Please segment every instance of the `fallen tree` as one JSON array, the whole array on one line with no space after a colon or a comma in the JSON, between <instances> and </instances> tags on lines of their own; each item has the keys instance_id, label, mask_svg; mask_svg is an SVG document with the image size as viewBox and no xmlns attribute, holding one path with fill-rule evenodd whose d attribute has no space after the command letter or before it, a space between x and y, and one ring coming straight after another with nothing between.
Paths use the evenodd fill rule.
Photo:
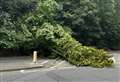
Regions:
<instances>
[{"instance_id":1,"label":"fallen tree","mask_svg":"<svg viewBox=\"0 0 120 82\"><path fill-rule=\"evenodd\" d=\"M77 66L86 66L99 67L112 66L114 62L113 61L111 58L112 56L108 54L109 53L101 49L97 49L92 47L82 46L82 44L77 41L73 38L71 36L69 33L65 32L63 28L61 27L63 26L57 25L52 25L49 23L45 23L37 30L36 35L36 37L38 41L43 42L46 46L47 47L51 49L53 53L55 53L63 57L71 63Z\"/></svg>"}]
</instances>

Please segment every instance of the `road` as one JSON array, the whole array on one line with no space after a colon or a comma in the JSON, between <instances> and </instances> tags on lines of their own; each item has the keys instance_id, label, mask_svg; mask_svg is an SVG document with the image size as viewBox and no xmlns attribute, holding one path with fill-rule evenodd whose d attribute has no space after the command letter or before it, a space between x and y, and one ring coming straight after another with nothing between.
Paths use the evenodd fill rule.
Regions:
<instances>
[{"instance_id":1,"label":"road","mask_svg":"<svg viewBox=\"0 0 120 82\"><path fill-rule=\"evenodd\" d=\"M62 63L53 67L44 69L40 68L42 69L30 70L25 70L10 72L6 72L0 73L0 77L1 81L0 82L120 82L120 62L119 64L120 60L120 52L113 52L115 57L117 61L115 68L104 68L100 69L100 68L82 67L78 67L80 68L72 66L70 67L60 67L61 64L66 63L64 62Z\"/></svg>"}]
</instances>

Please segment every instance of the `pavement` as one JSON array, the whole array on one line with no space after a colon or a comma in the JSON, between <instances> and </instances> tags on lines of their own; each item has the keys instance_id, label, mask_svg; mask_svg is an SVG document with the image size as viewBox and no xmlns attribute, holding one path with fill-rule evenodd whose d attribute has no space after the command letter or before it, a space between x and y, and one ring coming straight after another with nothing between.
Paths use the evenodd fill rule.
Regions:
<instances>
[{"instance_id":1,"label":"pavement","mask_svg":"<svg viewBox=\"0 0 120 82\"><path fill-rule=\"evenodd\" d=\"M9 72L4 72L0 73L0 76L1 82L120 82L120 77L119 79L120 74L119 73L119 69L118 67L114 68L103 68L103 69L87 67L65 67L63 68L58 66L63 65L61 64L58 65L53 67L43 69L43 68L31 70L24 70Z\"/></svg>"},{"instance_id":2,"label":"pavement","mask_svg":"<svg viewBox=\"0 0 120 82\"><path fill-rule=\"evenodd\" d=\"M25 57L9 57L5 58L5 57L0 58L0 72L11 71L23 70L30 69L45 68L49 68L56 65L64 60L56 59L48 59L40 58L42 59L39 58L37 62L38 63L33 63L32 61L32 57L28 56L23 56ZM115 66L120 66L116 64L119 64L120 62L120 60L119 55L120 51L111 51L111 52L114 56L117 61L115 64L117 65ZM65 61L64 62L66 63L62 63L62 67L74 67L72 65Z\"/></svg>"},{"instance_id":3,"label":"pavement","mask_svg":"<svg viewBox=\"0 0 120 82\"><path fill-rule=\"evenodd\" d=\"M60 63L65 62L67 63L61 64L64 66L72 66L67 62L60 59L46 59L42 58L42 59L39 58L37 62L38 63L33 63L32 60L32 58L28 56L24 56L26 57L14 57L0 58L0 72L12 71L23 70L32 69L45 68L49 68L54 66Z\"/></svg>"},{"instance_id":4,"label":"pavement","mask_svg":"<svg viewBox=\"0 0 120 82\"><path fill-rule=\"evenodd\" d=\"M32 59L29 57L8 57L6 58L0 58L0 72L7 71L13 71L23 69L28 69L33 68L44 67L40 64L32 64ZM39 60L39 62L40 62L40 61Z\"/></svg>"},{"instance_id":5,"label":"pavement","mask_svg":"<svg viewBox=\"0 0 120 82\"><path fill-rule=\"evenodd\" d=\"M101 68L83 67L76 67L63 60L51 59L40 59L37 64L38 66L42 66L43 67L32 69L20 69L13 71L8 71L0 72L0 82L120 82L120 51L112 51L111 53L113 54L116 60L115 67L113 68ZM8 67L13 67L13 68L17 66L17 67L22 66L24 67L25 65L29 67L30 65L31 67L31 60L33 60L29 57L27 58L24 57L19 60L19 58L13 58L13 59L9 61L7 61L7 58L5 60L4 58L0 59L0 69L5 65L4 69ZM8 65L4 63L8 63L12 65L14 64L14 66L7 66ZM19 64L17 63L18 61L19 63ZM2 66L1 68L1 65L4 65ZM9 60L9 57L8 59Z\"/></svg>"}]
</instances>

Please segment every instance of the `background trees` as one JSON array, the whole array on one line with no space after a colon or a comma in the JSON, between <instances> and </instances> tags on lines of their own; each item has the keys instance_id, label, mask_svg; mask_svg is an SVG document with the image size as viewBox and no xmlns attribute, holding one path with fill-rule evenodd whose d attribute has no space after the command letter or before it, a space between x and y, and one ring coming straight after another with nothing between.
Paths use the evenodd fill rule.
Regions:
<instances>
[{"instance_id":1,"label":"background trees","mask_svg":"<svg viewBox=\"0 0 120 82\"><path fill-rule=\"evenodd\" d=\"M71 28L72 29L74 33L73 36L78 40L85 45L90 45L95 46L99 48L120 49L120 42L119 44L120 37L119 35L120 31L118 21L119 21L117 13L120 10L116 10L116 4L119 4L114 0L66 0L61 3L62 7L62 11L61 9L60 12L59 16L57 16L57 20L60 21L61 21L62 24L67 26Z\"/></svg>"},{"instance_id":2,"label":"background trees","mask_svg":"<svg viewBox=\"0 0 120 82\"><path fill-rule=\"evenodd\" d=\"M79 42L83 43L84 45L95 46L99 48L119 49L120 47L120 24L119 16L120 12L119 7L120 9L119 0L60 0L62 1L56 0L12 0L14 1L8 0L0 0L0 21L1 33L5 32L0 36L2 37L8 37L8 35L12 37L15 37L15 35L19 35L19 37L21 36L22 38L18 40L20 40L24 42L26 37L25 36L23 40L23 33L16 34L15 33L17 33L18 29L18 28L23 30L21 30L22 33L25 28L26 30L24 31L27 31L28 35L26 35L28 38L28 36L32 38L33 40L34 35L32 32L34 32L38 25L42 25L45 22L50 22L53 24L57 23L60 24L68 30L72 29L72 36L76 38ZM0 40L2 46L3 45L9 45L13 46L14 44L16 45L21 41L17 42L14 40L9 41L8 38L5 41L5 38ZM5 33L9 32L8 34ZM13 33L15 34L14 35L12 35ZM11 31L9 30L10 28L11 30ZM29 35L30 33L32 34L30 35ZM27 37L26 41L28 39ZM4 27L4 32L3 30ZM6 28L6 32L5 30Z\"/></svg>"}]
</instances>

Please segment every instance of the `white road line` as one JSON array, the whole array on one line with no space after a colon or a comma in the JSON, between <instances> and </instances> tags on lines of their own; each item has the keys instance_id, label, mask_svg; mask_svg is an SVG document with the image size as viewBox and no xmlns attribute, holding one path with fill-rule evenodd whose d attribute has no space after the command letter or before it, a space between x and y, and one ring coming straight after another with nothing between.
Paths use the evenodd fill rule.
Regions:
<instances>
[{"instance_id":1,"label":"white road line","mask_svg":"<svg viewBox=\"0 0 120 82\"><path fill-rule=\"evenodd\" d=\"M120 62L116 62L116 64L120 64Z\"/></svg>"},{"instance_id":2,"label":"white road line","mask_svg":"<svg viewBox=\"0 0 120 82\"><path fill-rule=\"evenodd\" d=\"M48 68L40 70L27 71L21 72L22 73L28 73L41 72L46 72L54 70L56 70L55 68L49 68L47 69ZM68 69L77 68L74 66L70 67L65 67L57 68L57 70L59 70Z\"/></svg>"},{"instance_id":3,"label":"white road line","mask_svg":"<svg viewBox=\"0 0 120 82\"><path fill-rule=\"evenodd\" d=\"M73 66L69 67L65 67L57 68L61 70L62 69L67 69L76 68L78 67Z\"/></svg>"},{"instance_id":4,"label":"white road line","mask_svg":"<svg viewBox=\"0 0 120 82\"><path fill-rule=\"evenodd\" d=\"M56 65L56 66L51 67L49 68L53 69L59 66L65 62L66 61L61 61L61 62Z\"/></svg>"},{"instance_id":5,"label":"white road line","mask_svg":"<svg viewBox=\"0 0 120 82\"><path fill-rule=\"evenodd\" d=\"M47 59L45 62L44 60L41 64L40 62L40 65L43 65L49 62ZM24 73L26 71L24 70L20 70L21 73ZM33 63L32 62L32 64L33 64Z\"/></svg>"},{"instance_id":6,"label":"white road line","mask_svg":"<svg viewBox=\"0 0 120 82\"><path fill-rule=\"evenodd\" d=\"M65 62L66 61L62 61L55 66L41 70L37 70L27 71L23 71L20 73L28 73L41 71L49 71L53 70L58 66ZM43 62L41 63L43 64L47 62L47 61Z\"/></svg>"},{"instance_id":7,"label":"white road line","mask_svg":"<svg viewBox=\"0 0 120 82\"><path fill-rule=\"evenodd\" d=\"M49 68L38 70L26 71L21 71L23 72L19 71L22 73L27 73L40 72L45 72L54 70L59 69L68 69L75 68L75 66L69 67L62 67L56 68L59 66L65 62L66 61L62 61L55 66Z\"/></svg>"},{"instance_id":8,"label":"white road line","mask_svg":"<svg viewBox=\"0 0 120 82\"><path fill-rule=\"evenodd\" d=\"M3 82L3 73L1 71L0 76L0 82Z\"/></svg>"},{"instance_id":9,"label":"white road line","mask_svg":"<svg viewBox=\"0 0 120 82\"><path fill-rule=\"evenodd\" d=\"M43 65L49 62L49 60L46 60L44 61L38 64L42 65ZM39 63L32 63L34 62L30 63L31 65L36 64L37 64Z\"/></svg>"},{"instance_id":10,"label":"white road line","mask_svg":"<svg viewBox=\"0 0 120 82\"><path fill-rule=\"evenodd\" d=\"M45 61L39 64L41 64L42 65L48 63L48 60Z\"/></svg>"}]
</instances>

